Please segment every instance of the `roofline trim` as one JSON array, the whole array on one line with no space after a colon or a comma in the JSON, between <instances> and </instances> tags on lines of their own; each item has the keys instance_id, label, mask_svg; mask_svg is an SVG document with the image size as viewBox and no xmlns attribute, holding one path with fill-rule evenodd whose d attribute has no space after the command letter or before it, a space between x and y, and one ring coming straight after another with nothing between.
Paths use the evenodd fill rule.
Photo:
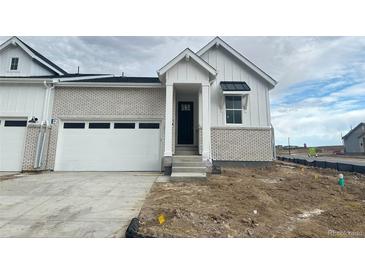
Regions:
<instances>
[{"instance_id":1,"label":"roofline trim","mask_svg":"<svg viewBox=\"0 0 365 274\"><path fill-rule=\"evenodd\" d=\"M236 50L233 48L219 37L217 36L195 54L199 55L197 56L201 56L211 48L216 45L221 46L247 66L268 82L272 87L272 88L275 87L278 82L265 72L252 62Z\"/></svg>"},{"instance_id":2,"label":"roofline trim","mask_svg":"<svg viewBox=\"0 0 365 274\"><path fill-rule=\"evenodd\" d=\"M0 83L44 83L44 81L51 83L53 82L53 79L51 78L16 78L1 78L0 76Z\"/></svg>"},{"instance_id":3,"label":"roofline trim","mask_svg":"<svg viewBox=\"0 0 365 274\"><path fill-rule=\"evenodd\" d=\"M161 88L165 86L160 83L131 83L133 82L128 83L124 82L114 83L91 82L72 82L68 81L70 82L57 82L56 81L55 86L68 87L134 87L139 88L137 87L152 88Z\"/></svg>"}]
</instances>

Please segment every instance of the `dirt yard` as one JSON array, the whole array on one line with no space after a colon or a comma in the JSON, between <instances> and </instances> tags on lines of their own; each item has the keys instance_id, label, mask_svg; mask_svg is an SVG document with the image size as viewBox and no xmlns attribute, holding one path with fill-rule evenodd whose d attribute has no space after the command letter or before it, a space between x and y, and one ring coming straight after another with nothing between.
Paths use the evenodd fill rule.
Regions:
<instances>
[{"instance_id":1,"label":"dirt yard","mask_svg":"<svg viewBox=\"0 0 365 274\"><path fill-rule=\"evenodd\" d=\"M159 237L365 237L365 176L352 173L344 173L346 184L346 189L344 193L340 192L337 183L338 171L326 169L319 169L278 162L269 167L257 168L223 169L221 175L211 175L206 182L189 182L155 183L142 209L139 217L141 224L139 232L146 236ZM165 218L165 222L161 225L158 218L162 214Z\"/></svg>"}]
</instances>

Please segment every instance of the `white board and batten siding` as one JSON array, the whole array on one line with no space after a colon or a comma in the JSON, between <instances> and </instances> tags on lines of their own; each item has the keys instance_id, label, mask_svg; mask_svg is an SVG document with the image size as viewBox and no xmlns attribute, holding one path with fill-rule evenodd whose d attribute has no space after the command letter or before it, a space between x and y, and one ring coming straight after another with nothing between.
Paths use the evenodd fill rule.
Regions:
<instances>
[{"instance_id":1,"label":"white board and batten siding","mask_svg":"<svg viewBox=\"0 0 365 274\"><path fill-rule=\"evenodd\" d=\"M0 116L7 117L13 116L14 117L30 117L35 116L40 120L42 119L46 90L43 84L8 84L2 83L0 86Z\"/></svg>"},{"instance_id":2,"label":"white board and batten siding","mask_svg":"<svg viewBox=\"0 0 365 274\"><path fill-rule=\"evenodd\" d=\"M220 81L245 81L251 89L249 93L247 108L248 109L243 111L242 126L247 127L269 127L271 123L270 119L269 88L261 78L243 64L237 60L222 48L213 47L201 56L204 60L217 70L217 77L211 87L211 126L216 127L225 126L225 109L222 92L220 85Z\"/></svg>"},{"instance_id":3,"label":"white board and batten siding","mask_svg":"<svg viewBox=\"0 0 365 274\"><path fill-rule=\"evenodd\" d=\"M40 76L53 75L50 71L42 66L41 66L30 57L24 50L17 46L10 45L1 51L0 58L0 76L10 76L14 77L21 76ZM19 57L18 70L12 72L10 69L11 59L14 57Z\"/></svg>"},{"instance_id":4,"label":"white board and batten siding","mask_svg":"<svg viewBox=\"0 0 365 274\"><path fill-rule=\"evenodd\" d=\"M167 71L166 76L166 82L167 84L176 83L208 83L209 79L209 72L203 69L197 64L196 65L195 61L190 59L189 61L183 59L170 69Z\"/></svg>"}]
</instances>

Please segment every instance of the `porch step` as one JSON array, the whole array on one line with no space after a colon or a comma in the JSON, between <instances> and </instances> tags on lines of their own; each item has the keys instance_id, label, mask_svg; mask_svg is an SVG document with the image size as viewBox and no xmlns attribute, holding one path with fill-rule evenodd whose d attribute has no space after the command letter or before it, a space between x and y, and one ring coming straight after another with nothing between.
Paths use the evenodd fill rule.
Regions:
<instances>
[{"instance_id":1,"label":"porch step","mask_svg":"<svg viewBox=\"0 0 365 274\"><path fill-rule=\"evenodd\" d=\"M173 158L173 163L190 162L198 162L202 163L202 156L198 155L174 155Z\"/></svg>"},{"instance_id":2,"label":"porch step","mask_svg":"<svg viewBox=\"0 0 365 274\"><path fill-rule=\"evenodd\" d=\"M176 146L175 149L175 154L178 155L198 155L198 147L196 146Z\"/></svg>"},{"instance_id":3,"label":"porch step","mask_svg":"<svg viewBox=\"0 0 365 274\"><path fill-rule=\"evenodd\" d=\"M204 179L206 178L206 169L205 165L202 160L202 156L196 155L174 155L172 161L172 170L171 179L177 181L180 179L187 179L191 178L191 179L195 178Z\"/></svg>"},{"instance_id":4,"label":"porch step","mask_svg":"<svg viewBox=\"0 0 365 274\"><path fill-rule=\"evenodd\" d=\"M206 167L202 166L182 166L178 167L176 166L172 166L172 172L181 173L185 173L183 172L190 173L205 173L206 171Z\"/></svg>"}]
</instances>

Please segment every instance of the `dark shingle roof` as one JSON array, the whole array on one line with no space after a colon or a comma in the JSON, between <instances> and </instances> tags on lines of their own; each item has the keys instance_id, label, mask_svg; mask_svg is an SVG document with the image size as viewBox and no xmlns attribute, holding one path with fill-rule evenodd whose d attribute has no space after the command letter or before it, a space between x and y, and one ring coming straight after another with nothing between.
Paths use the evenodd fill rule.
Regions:
<instances>
[{"instance_id":1,"label":"dark shingle roof","mask_svg":"<svg viewBox=\"0 0 365 274\"><path fill-rule=\"evenodd\" d=\"M248 86L246 82L232 81L222 81L221 80L220 85L223 91L251 91L250 87Z\"/></svg>"},{"instance_id":2,"label":"dark shingle roof","mask_svg":"<svg viewBox=\"0 0 365 274\"><path fill-rule=\"evenodd\" d=\"M106 77L90 79L72 80L69 81L72 82L79 82L98 83L160 83L160 81L158 77L131 77L119 76L115 76L113 77Z\"/></svg>"},{"instance_id":3,"label":"dark shingle roof","mask_svg":"<svg viewBox=\"0 0 365 274\"><path fill-rule=\"evenodd\" d=\"M69 74L66 71L61 68L44 56L28 45L25 42L18 38L29 50L39 58L45 62L49 65L53 67L64 74Z\"/></svg>"}]
</instances>

